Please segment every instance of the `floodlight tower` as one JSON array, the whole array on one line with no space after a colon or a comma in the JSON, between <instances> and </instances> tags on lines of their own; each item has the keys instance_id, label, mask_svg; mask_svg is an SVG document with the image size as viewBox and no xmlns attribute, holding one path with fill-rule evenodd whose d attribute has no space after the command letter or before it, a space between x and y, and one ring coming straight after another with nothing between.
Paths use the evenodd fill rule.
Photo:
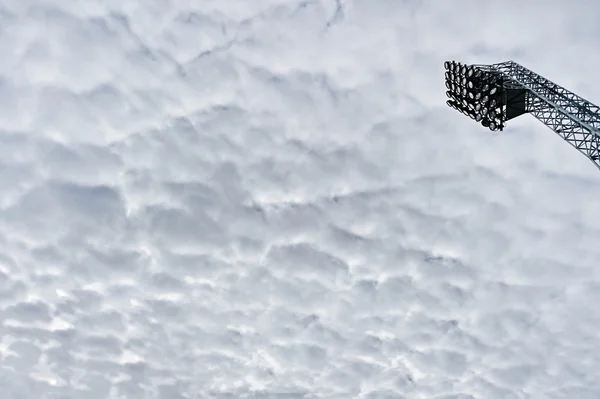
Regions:
<instances>
[{"instance_id":1,"label":"floodlight tower","mask_svg":"<svg viewBox=\"0 0 600 399\"><path fill-rule=\"evenodd\" d=\"M512 61L489 65L468 65L453 61L444 62L448 101L447 104L493 131L504 129L506 121L526 113L531 114L555 132L594 163L600 170L600 107L595 105L547 79Z\"/></svg>"}]
</instances>

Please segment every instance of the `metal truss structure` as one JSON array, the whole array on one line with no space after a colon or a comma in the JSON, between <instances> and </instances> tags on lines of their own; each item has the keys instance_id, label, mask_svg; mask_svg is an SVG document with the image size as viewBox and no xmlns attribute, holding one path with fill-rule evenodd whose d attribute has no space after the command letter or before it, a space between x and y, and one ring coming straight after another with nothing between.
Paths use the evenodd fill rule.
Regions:
<instances>
[{"instance_id":1,"label":"metal truss structure","mask_svg":"<svg viewBox=\"0 0 600 399\"><path fill-rule=\"evenodd\" d=\"M492 130L503 130L506 121L528 112L542 122L589 159L600 169L600 108L592 103L522 66L512 61L489 65L466 65L452 61L445 62L447 95L450 99L447 104L469 116Z\"/></svg>"}]
</instances>

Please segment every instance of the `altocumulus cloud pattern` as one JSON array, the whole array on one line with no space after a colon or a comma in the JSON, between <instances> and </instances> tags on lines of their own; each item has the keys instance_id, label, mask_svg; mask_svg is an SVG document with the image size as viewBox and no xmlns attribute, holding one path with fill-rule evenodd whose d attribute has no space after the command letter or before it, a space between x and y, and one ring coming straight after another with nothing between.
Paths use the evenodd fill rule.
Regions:
<instances>
[{"instance_id":1,"label":"altocumulus cloud pattern","mask_svg":"<svg viewBox=\"0 0 600 399\"><path fill-rule=\"evenodd\" d=\"M490 133L445 107L443 60L456 58L468 63L492 63L513 59L593 101L600 102L600 81L597 77L600 4L585 0L482 1L318 0L129 1L3 0L0 5L0 397L9 399L24 398L425 398L452 399L527 398L600 398L600 228L600 174L588 160L531 117L519 118L503 133Z\"/></svg>"}]
</instances>

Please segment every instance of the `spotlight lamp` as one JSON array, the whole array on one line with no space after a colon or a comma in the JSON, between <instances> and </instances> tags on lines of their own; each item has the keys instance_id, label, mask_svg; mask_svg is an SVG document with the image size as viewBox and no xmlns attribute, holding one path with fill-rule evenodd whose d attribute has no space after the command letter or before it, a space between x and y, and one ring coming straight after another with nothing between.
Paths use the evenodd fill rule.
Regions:
<instances>
[{"instance_id":1,"label":"spotlight lamp","mask_svg":"<svg viewBox=\"0 0 600 399\"><path fill-rule=\"evenodd\" d=\"M503 131L508 121L524 114L529 113L552 130L595 164L600 170L600 107L513 61L509 61L493 64L466 64L452 60L444 61L445 84L448 106L466 115L491 131Z\"/></svg>"},{"instance_id":2,"label":"spotlight lamp","mask_svg":"<svg viewBox=\"0 0 600 399\"><path fill-rule=\"evenodd\" d=\"M502 92L501 87L498 87L499 80L496 74L478 66L464 64L454 61L444 61L446 94L448 106L455 109L487 127L489 127L492 120L497 117L502 118L502 111L496 111L496 106L501 106L502 104L495 95L492 99L491 95ZM498 123L494 123L494 127L498 126Z\"/></svg>"}]
</instances>

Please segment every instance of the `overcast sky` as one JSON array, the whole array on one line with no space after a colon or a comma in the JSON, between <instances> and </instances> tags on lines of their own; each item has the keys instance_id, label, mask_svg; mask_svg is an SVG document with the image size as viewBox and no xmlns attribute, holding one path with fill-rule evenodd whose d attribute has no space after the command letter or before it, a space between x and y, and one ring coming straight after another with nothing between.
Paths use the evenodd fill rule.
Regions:
<instances>
[{"instance_id":1,"label":"overcast sky","mask_svg":"<svg viewBox=\"0 0 600 399\"><path fill-rule=\"evenodd\" d=\"M142 1L0 0L0 397L5 398L445 398L600 398L600 244L600 171L589 160L528 114L510 122L504 132L491 132L446 106L443 61L485 64L513 60L597 104L599 99L600 4L587 0L562 1L262 0Z\"/></svg>"}]
</instances>

